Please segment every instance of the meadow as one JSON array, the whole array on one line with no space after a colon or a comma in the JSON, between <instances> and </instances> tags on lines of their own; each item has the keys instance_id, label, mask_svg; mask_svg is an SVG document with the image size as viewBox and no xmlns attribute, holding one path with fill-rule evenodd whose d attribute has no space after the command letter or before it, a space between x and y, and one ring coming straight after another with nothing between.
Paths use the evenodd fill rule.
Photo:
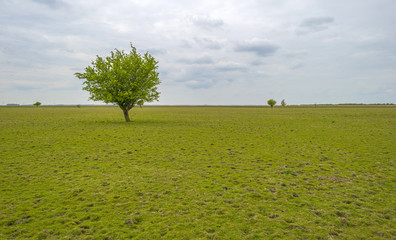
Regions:
<instances>
[{"instance_id":1,"label":"meadow","mask_svg":"<svg viewBox=\"0 0 396 240\"><path fill-rule=\"evenodd\" d=\"M396 239L396 106L368 106L268 107L145 107L131 110L132 122L126 123L118 107L84 107L0 107L0 239Z\"/></svg>"}]
</instances>

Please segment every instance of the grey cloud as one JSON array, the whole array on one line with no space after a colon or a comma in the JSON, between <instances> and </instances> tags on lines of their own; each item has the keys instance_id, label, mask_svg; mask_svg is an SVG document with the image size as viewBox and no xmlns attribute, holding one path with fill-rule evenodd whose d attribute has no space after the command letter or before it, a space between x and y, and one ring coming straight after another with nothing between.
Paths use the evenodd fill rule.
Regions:
<instances>
[{"instance_id":1,"label":"grey cloud","mask_svg":"<svg viewBox=\"0 0 396 240\"><path fill-rule=\"evenodd\" d=\"M208 89L215 85L216 84L214 80L212 79L200 79L196 80L192 80L185 82L188 87L192 89Z\"/></svg>"},{"instance_id":2,"label":"grey cloud","mask_svg":"<svg viewBox=\"0 0 396 240\"><path fill-rule=\"evenodd\" d=\"M199 15L195 15L195 16L190 17L190 21L195 25L201 28L208 29L217 28L222 26L223 24L224 26L224 21L221 19L217 19L206 16Z\"/></svg>"},{"instance_id":3,"label":"grey cloud","mask_svg":"<svg viewBox=\"0 0 396 240\"><path fill-rule=\"evenodd\" d=\"M304 19L300 25L302 27L315 28L320 27L328 23L334 22L334 18L330 17L319 17L317 18L310 18Z\"/></svg>"},{"instance_id":4,"label":"grey cloud","mask_svg":"<svg viewBox=\"0 0 396 240\"><path fill-rule=\"evenodd\" d=\"M167 51L163 49L151 48L152 49L148 49L148 52L153 55L161 55L166 53Z\"/></svg>"},{"instance_id":5,"label":"grey cloud","mask_svg":"<svg viewBox=\"0 0 396 240\"><path fill-rule=\"evenodd\" d=\"M59 0L32 0L35 2L48 6L49 8L56 9L62 7L66 5L63 1Z\"/></svg>"},{"instance_id":6,"label":"grey cloud","mask_svg":"<svg viewBox=\"0 0 396 240\"><path fill-rule=\"evenodd\" d=\"M220 49L224 46L219 42L208 38L195 38L195 42L199 45L209 49L216 50Z\"/></svg>"},{"instance_id":7,"label":"grey cloud","mask_svg":"<svg viewBox=\"0 0 396 240\"><path fill-rule=\"evenodd\" d=\"M221 62L216 64L198 65L192 65L185 68L186 71L183 75L179 76L177 82L180 82L184 84L189 88L194 89L208 89L217 86L224 86L229 84L234 81L233 79L244 74L248 71L247 67L241 64L234 62Z\"/></svg>"},{"instance_id":8,"label":"grey cloud","mask_svg":"<svg viewBox=\"0 0 396 240\"><path fill-rule=\"evenodd\" d=\"M365 40L357 42L357 47L363 51L364 52L368 52L366 51L373 52L381 52L393 55L396 55L396 47L395 43L396 41L390 41L388 40L386 41L382 39L375 39L366 41Z\"/></svg>"},{"instance_id":9,"label":"grey cloud","mask_svg":"<svg viewBox=\"0 0 396 240\"><path fill-rule=\"evenodd\" d=\"M271 56L273 54L280 48L276 45L264 40L253 39L252 41L244 42L245 43L240 43L236 45L235 50L239 52L251 52L257 54L258 56L265 57Z\"/></svg>"},{"instance_id":10,"label":"grey cloud","mask_svg":"<svg viewBox=\"0 0 396 240\"><path fill-rule=\"evenodd\" d=\"M193 58L195 59L184 58L179 60L179 62L187 64L210 64L214 63L214 61L211 57L207 56L202 56L204 57Z\"/></svg>"},{"instance_id":11,"label":"grey cloud","mask_svg":"<svg viewBox=\"0 0 396 240\"><path fill-rule=\"evenodd\" d=\"M247 68L243 66L232 64L225 64L227 65L216 66L215 69L216 72L246 72L247 70Z\"/></svg>"},{"instance_id":12,"label":"grey cloud","mask_svg":"<svg viewBox=\"0 0 396 240\"><path fill-rule=\"evenodd\" d=\"M197 68L192 68L187 70L186 73L182 76L176 81L184 84L188 87L192 89L208 89L215 85L219 79L216 78L213 71L210 67L201 67Z\"/></svg>"},{"instance_id":13,"label":"grey cloud","mask_svg":"<svg viewBox=\"0 0 396 240\"><path fill-rule=\"evenodd\" d=\"M290 68L294 70L304 67L304 63L296 63L298 64L295 64Z\"/></svg>"},{"instance_id":14,"label":"grey cloud","mask_svg":"<svg viewBox=\"0 0 396 240\"><path fill-rule=\"evenodd\" d=\"M182 40L180 44L180 46L181 48L190 49L192 48L192 46L190 42L186 40Z\"/></svg>"},{"instance_id":15,"label":"grey cloud","mask_svg":"<svg viewBox=\"0 0 396 240\"><path fill-rule=\"evenodd\" d=\"M263 62L260 60L255 60L251 62L251 65L254 66L258 66L263 65Z\"/></svg>"},{"instance_id":16,"label":"grey cloud","mask_svg":"<svg viewBox=\"0 0 396 240\"><path fill-rule=\"evenodd\" d=\"M16 85L12 87L14 88L13 89L20 91L30 91L38 89L40 89L40 88L36 86L22 85Z\"/></svg>"},{"instance_id":17,"label":"grey cloud","mask_svg":"<svg viewBox=\"0 0 396 240\"><path fill-rule=\"evenodd\" d=\"M326 30L331 23L334 22L334 18L332 17L316 17L314 18L308 18L303 20L299 26L299 28L297 31L298 34L304 34L310 32L316 32Z\"/></svg>"}]
</instances>

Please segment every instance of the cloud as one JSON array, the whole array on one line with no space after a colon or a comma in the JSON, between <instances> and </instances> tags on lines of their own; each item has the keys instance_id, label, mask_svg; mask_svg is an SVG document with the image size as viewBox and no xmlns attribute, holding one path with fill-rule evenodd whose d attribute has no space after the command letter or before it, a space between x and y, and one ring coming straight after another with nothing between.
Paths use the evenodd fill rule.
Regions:
<instances>
[{"instance_id":1,"label":"cloud","mask_svg":"<svg viewBox=\"0 0 396 240\"><path fill-rule=\"evenodd\" d=\"M206 102L216 105L220 100L210 98L208 93L215 91L223 103L235 104L241 102L255 104L267 98L262 89L268 90L269 96L275 98L277 93L291 103L340 101L337 96L312 95L317 91L328 88L334 89L334 93L342 92L351 99L358 99L363 102L395 102L394 85L376 96L351 91L358 82L372 83L376 79L374 86L387 86L388 82L395 83L396 35L394 29L396 1L388 4L386 8L378 1L347 2L341 8L333 1L321 1L313 5L311 0L293 1L263 1L249 0L245 2L195 1L159 1L121 0L116 4L103 0L91 1L51 0L9 0L0 2L0 26L0 104L9 102L30 103L38 100L44 103L71 103L77 101L85 104L89 94L81 90L82 84L72 73L83 71L96 55L106 56L115 48L129 51L131 41L141 54L147 51L158 60L161 82L161 104L198 104ZM79 91L53 94L48 89L69 89L75 87ZM247 91L236 98L231 96L226 87L237 93ZM196 100L190 95L198 92ZM336 32L331 32L338 21ZM183 93L180 89L189 90Z\"/></svg>"},{"instance_id":2,"label":"cloud","mask_svg":"<svg viewBox=\"0 0 396 240\"><path fill-rule=\"evenodd\" d=\"M165 54L168 52L164 49L155 48L151 48L147 50L151 55L160 55Z\"/></svg>"},{"instance_id":3,"label":"cloud","mask_svg":"<svg viewBox=\"0 0 396 240\"><path fill-rule=\"evenodd\" d=\"M313 18L307 18L303 20L299 26L299 29L297 30L297 34L302 35L300 34L305 34L311 32L316 32L325 30L330 26L328 25L334 22L334 18L332 17L315 17Z\"/></svg>"},{"instance_id":4,"label":"cloud","mask_svg":"<svg viewBox=\"0 0 396 240\"><path fill-rule=\"evenodd\" d=\"M221 72L225 73L230 72L247 72L247 67L241 64L232 62L224 62L226 63L221 63L214 67L216 73L217 72Z\"/></svg>"},{"instance_id":5,"label":"cloud","mask_svg":"<svg viewBox=\"0 0 396 240\"><path fill-rule=\"evenodd\" d=\"M280 47L266 40L262 39L255 38L251 40L243 42L244 43L238 43L235 48L235 51L240 52L251 52L256 54L259 56L263 57L267 57L273 55L279 48Z\"/></svg>"},{"instance_id":6,"label":"cloud","mask_svg":"<svg viewBox=\"0 0 396 240\"><path fill-rule=\"evenodd\" d=\"M215 73L210 65L204 65L199 67L194 67L186 69L185 70L184 74L183 74L178 78L177 82L181 83L189 88L194 89L208 89L214 86L219 80L220 79L216 78Z\"/></svg>"},{"instance_id":7,"label":"cloud","mask_svg":"<svg viewBox=\"0 0 396 240\"><path fill-rule=\"evenodd\" d=\"M252 67L253 66L260 66L264 64L261 60L255 60L250 63Z\"/></svg>"},{"instance_id":8,"label":"cloud","mask_svg":"<svg viewBox=\"0 0 396 240\"><path fill-rule=\"evenodd\" d=\"M205 29L211 29L220 27L224 25L224 21L221 19L212 18L208 16L202 15L195 15L193 16L192 16L188 19L196 26Z\"/></svg>"},{"instance_id":9,"label":"cloud","mask_svg":"<svg viewBox=\"0 0 396 240\"><path fill-rule=\"evenodd\" d=\"M35 2L48 6L50 8L55 9L60 8L66 5L63 1L59 0L32 0Z\"/></svg>"},{"instance_id":10,"label":"cloud","mask_svg":"<svg viewBox=\"0 0 396 240\"><path fill-rule=\"evenodd\" d=\"M224 87L228 85L236 79L240 78L241 76L245 76L249 69L246 65L238 62L230 61L224 62L218 62L210 64L200 64L188 65L182 68L184 72L176 77L176 82L184 84L187 87L191 89L209 89L221 86ZM196 61L190 61L194 63Z\"/></svg>"},{"instance_id":11,"label":"cloud","mask_svg":"<svg viewBox=\"0 0 396 240\"><path fill-rule=\"evenodd\" d=\"M220 42L219 41L208 38L194 38L195 42L200 46L210 49L215 50L221 49L223 46L224 45Z\"/></svg>"},{"instance_id":12,"label":"cloud","mask_svg":"<svg viewBox=\"0 0 396 240\"><path fill-rule=\"evenodd\" d=\"M302 62L298 63L297 63L292 66L291 69L294 70L304 67L304 63L300 63Z\"/></svg>"},{"instance_id":13,"label":"cloud","mask_svg":"<svg viewBox=\"0 0 396 240\"><path fill-rule=\"evenodd\" d=\"M24 84L23 85L21 84L15 84L13 87L13 89L20 91L30 91L38 89L39 89L43 86L32 86Z\"/></svg>"},{"instance_id":14,"label":"cloud","mask_svg":"<svg viewBox=\"0 0 396 240\"><path fill-rule=\"evenodd\" d=\"M214 63L214 60L209 56L203 56L201 57L195 58L193 59L189 58L185 58L179 59L180 64L181 63L190 64L210 64Z\"/></svg>"},{"instance_id":15,"label":"cloud","mask_svg":"<svg viewBox=\"0 0 396 240\"><path fill-rule=\"evenodd\" d=\"M209 79L201 78L203 79L193 80L189 80L185 82L186 86L192 89L208 89L215 85L215 81L213 79Z\"/></svg>"}]
</instances>

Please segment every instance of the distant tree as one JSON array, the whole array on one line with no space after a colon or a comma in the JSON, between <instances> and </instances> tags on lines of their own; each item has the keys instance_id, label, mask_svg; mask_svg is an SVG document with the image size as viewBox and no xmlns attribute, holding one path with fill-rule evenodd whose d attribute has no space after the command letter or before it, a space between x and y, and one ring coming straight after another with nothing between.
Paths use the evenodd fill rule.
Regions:
<instances>
[{"instance_id":1,"label":"distant tree","mask_svg":"<svg viewBox=\"0 0 396 240\"><path fill-rule=\"evenodd\" d=\"M110 56L104 58L97 56L96 60L92 62L92 66L85 67L85 73L75 73L75 76L80 79L85 79L83 90L89 91L91 95L90 99L96 101L103 101L106 103L112 103L117 105L122 109L126 122L130 121L129 115L128 111L137 105L141 106L146 102L151 102L159 99L159 93L157 90L157 85L160 84L157 62L147 51L144 55L137 53L136 48L131 44L132 49L129 54L116 49L112 51Z\"/></svg>"},{"instance_id":2,"label":"distant tree","mask_svg":"<svg viewBox=\"0 0 396 240\"><path fill-rule=\"evenodd\" d=\"M281 105L283 106L286 106L286 103L284 99L281 101Z\"/></svg>"},{"instance_id":3,"label":"distant tree","mask_svg":"<svg viewBox=\"0 0 396 240\"><path fill-rule=\"evenodd\" d=\"M39 107L41 104L41 102L35 102L33 105L37 107Z\"/></svg>"},{"instance_id":4,"label":"distant tree","mask_svg":"<svg viewBox=\"0 0 396 240\"><path fill-rule=\"evenodd\" d=\"M269 106L270 105L272 109L273 107L276 103L277 102L273 99L269 99L267 102Z\"/></svg>"}]
</instances>

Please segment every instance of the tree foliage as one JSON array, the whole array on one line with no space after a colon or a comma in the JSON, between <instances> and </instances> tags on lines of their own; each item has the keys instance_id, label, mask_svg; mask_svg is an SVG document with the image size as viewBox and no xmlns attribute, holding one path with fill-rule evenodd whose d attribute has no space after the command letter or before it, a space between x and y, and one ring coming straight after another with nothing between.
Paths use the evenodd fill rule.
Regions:
<instances>
[{"instance_id":1,"label":"tree foliage","mask_svg":"<svg viewBox=\"0 0 396 240\"><path fill-rule=\"evenodd\" d=\"M281 102L281 104L282 106L286 106L286 103L284 98Z\"/></svg>"},{"instance_id":2,"label":"tree foliage","mask_svg":"<svg viewBox=\"0 0 396 240\"><path fill-rule=\"evenodd\" d=\"M277 102L273 99L269 99L267 102L269 106L270 105L272 109L273 107L276 103Z\"/></svg>"},{"instance_id":3,"label":"tree foliage","mask_svg":"<svg viewBox=\"0 0 396 240\"><path fill-rule=\"evenodd\" d=\"M160 83L157 62L148 52L142 55L137 52L135 47L131 44L131 49L130 53L126 53L117 49L111 51L111 55L104 58L97 56L96 60L92 61L92 65L85 68L85 73L75 73L75 76L80 79L85 79L83 89L91 93L90 99L96 101L103 101L106 103L112 103L118 105L123 111L126 122L130 121L128 111L137 105L141 106L146 102L151 102L159 99L159 94L157 86Z\"/></svg>"},{"instance_id":4,"label":"tree foliage","mask_svg":"<svg viewBox=\"0 0 396 240\"><path fill-rule=\"evenodd\" d=\"M33 105L37 107L41 105L41 102L35 102Z\"/></svg>"}]
</instances>

